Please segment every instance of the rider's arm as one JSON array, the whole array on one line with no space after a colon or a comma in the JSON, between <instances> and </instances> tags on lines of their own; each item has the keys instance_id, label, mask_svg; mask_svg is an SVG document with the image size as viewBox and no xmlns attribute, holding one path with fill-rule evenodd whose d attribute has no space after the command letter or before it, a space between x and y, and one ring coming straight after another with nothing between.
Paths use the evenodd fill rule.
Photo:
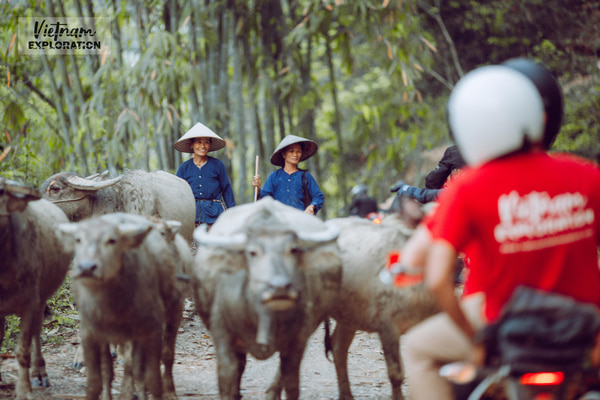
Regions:
<instances>
[{"instance_id":1,"label":"rider's arm","mask_svg":"<svg viewBox=\"0 0 600 400\"><path fill-rule=\"evenodd\" d=\"M425 279L427 287L432 293L440 306L466 335L470 340L475 335L475 331L465 316L455 295L454 278L457 253L453 247L447 242L443 240L437 240L433 243L426 262Z\"/></svg>"}]
</instances>

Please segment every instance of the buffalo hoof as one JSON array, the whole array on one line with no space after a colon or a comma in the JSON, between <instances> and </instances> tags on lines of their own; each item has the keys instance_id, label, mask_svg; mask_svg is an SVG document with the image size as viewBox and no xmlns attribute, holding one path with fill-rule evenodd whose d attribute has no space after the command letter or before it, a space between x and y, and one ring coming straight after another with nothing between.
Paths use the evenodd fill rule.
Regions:
<instances>
[{"instance_id":1,"label":"buffalo hoof","mask_svg":"<svg viewBox=\"0 0 600 400\"><path fill-rule=\"evenodd\" d=\"M77 362L73 362L71 366L72 366L73 369L77 369L78 370L84 367L85 365L83 361L75 361Z\"/></svg>"},{"instance_id":2,"label":"buffalo hoof","mask_svg":"<svg viewBox=\"0 0 600 400\"><path fill-rule=\"evenodd\" d=\"M49 377L46 376L42 377L33 377L31 380L31 384L32 388L46 388L50 387L50 383L48 378Z\"/></svg>"}]
</instances>

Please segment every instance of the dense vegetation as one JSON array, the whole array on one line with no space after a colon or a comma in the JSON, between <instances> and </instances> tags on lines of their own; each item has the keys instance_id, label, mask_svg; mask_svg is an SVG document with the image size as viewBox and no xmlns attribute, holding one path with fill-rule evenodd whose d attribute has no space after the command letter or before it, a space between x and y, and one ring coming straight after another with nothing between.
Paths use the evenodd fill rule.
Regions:
<instances>
[{"instance_id":1,"label":"dense vegetation","mask_svg":"<svg viewBox=\"0 0 600 400\"><path fill-rule=\"evenodd\" d=\"M2 175L38 186L46 177L61 170L72 170L83 175L109 169L114 176L126 169L162 169L174 172L183 159L171 144L197 121L203 122L229 141L227 149L214 154L226 163L239 204L251 200L250 180L254 172L254 155L260 155L260 172L264 177L273 170L267 159L282 136L291 133L315 139L321 144L319 154L308 163L328 198L323 217L337 216L347 207L349 189L356 183L367 183L378 200L384 200L393 181L406 176L409 164L418 171L423 150L448 143L444 114L445 100L454 83L470 68L519 56L533 57L547 64L564 84L567 108L564 127L555 147L595 158L600 154L599 103L600 3L589 0L235 0L65 0L24 0L0 3L0 87ZM25 45L17 34L19 21L32 16L94 17L99 30L109 31L109 51L85 56L32 56L23 53ZM424 170L407 178L415 184L422 184Z\"/></svg>"},{"instance_id":2,"label":"dense vegetation","mask_svg":"<svg viewBox=\"0 0 600 400\"><path fill-rule=\"evenodd\" d=\"M308 163L327 196L324 217L343 215L351 186L364 182L381 202L394 181L407 175L409 165L418 172L407 178L419 186L425 171L419 169L423 150L448 143L444 114L445 101L454 83L469 69L519 56L533 57L549 66L563 84L566 103L564 127L554 149L578 152L597 161L600 154L600 2L589 0L285 0L65 0L25 0L0 3L0 174L36 186L53 173L68 169L84 175L107 169L115 176L126 169L162 169L174 172L183 159L181 154L173 150L172 143L197 121L205 123L228 141L227 149L214 154L225 162L233 182L238 203L251 201L250 181L254 171L254 155L260 155L260 172L264 177L274 169L266 161L282 136L290 133L318 140L321 151ZM94 17L99 29L110 31L109 51L87 56L32 56L22 53L24 44L16 35L19 23L29 16ZM45 334L76 323L68 316L74 312L66 282L50 303L56 315L45 323ZM9 318L4 349L13 347L17 318Z\"/></svg>"}]
</instances>

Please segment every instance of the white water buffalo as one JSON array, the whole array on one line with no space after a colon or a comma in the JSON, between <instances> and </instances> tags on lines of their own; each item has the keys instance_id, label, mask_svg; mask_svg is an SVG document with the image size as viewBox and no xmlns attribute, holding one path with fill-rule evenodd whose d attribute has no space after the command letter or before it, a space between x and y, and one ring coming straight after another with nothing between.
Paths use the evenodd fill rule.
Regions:
<instances>
[{"instance_id":1,"label":"white water buffalo","mask_svg":"<svg viewBox=\"0 0 600 400\"><path fill-rule=\"evenodd\" d=\"M121 398L132 398L136 381L138 398L145 399L146 387L155 399L176 399L172 375L176 335L182 315L184 298L186 291L182 282L177 279L178 274L190 274L192 260L190 250L186 243L181 246L182 238L175 235L169 223L161 224L138 215L122 213L113 213L75 223L61 224L60 228L67 246L72 246L74 253L72 281L72 290L79 308L82 344L87 370L86 399L97 399L103 390L103 398L109 399L112 376L112 359L109 349L109 343L123 345L132 352L126 359L126 372L121 388ZM161 360L165 368L161 380L160 367Z\"/></svg>"},{"instance_id":2,"label":"white water buffalo","mask_svg":"<svg viewBox=\"0 0 600 400\"><path fill-rule=\"evenodd\" d=\"M413 232L396 217L387 217L380 226L362 218L342 218L330 220L339 227L341 232L337 241L343 262L343 281L336 301L330 315L336 320L336 325L332 338L333 355L337 374L340 400L348 400L353 398L348 377L347 364L348 350L352 342L356 331L377 332L380 338L392 387L392 399L403 399L401 388L403 380L399 348L399 337L411 327L437 312L438 308L433 298L422 283L400 288L382 283L379 278L379 274L386 265L388 254L401 248Z\"/></svg>"},{"instance_id":3,"label":"white water buffalo","mask_svg":"<svg viewBox=\"0 0 600 400\"><path fill-rule=\"evenodd\" d=\"M238 206L223 213L207 234L204 225L196 229L194 237L199 244L195 262L194 289L196 310L210 331L216 349L220 398L225 399L240 399L240 383L248 352L258 359L266 359L279 351L281 384L289 399L297 399L299 395L299 368L307 340L325 318L341 282L341 261L335 241L339 230L334 226L325 224L319 219L269 198L265 198L255 203ZM270 394L277 397L279 389Z\"/></svg>"},{"instance_id":4,"label":"white water buffalo","mask_svg":"<svg viewBox=\"0 0 600 400\"><path fill-rule=\"evenodd\" d=\"M175 220L181 222L180 234L190 243L195 225L195 201L193 193L187 182L172 174L163 171L147 172L139 170L131 170L116 178L107 179L102 175L85 178L69 172L61 172L50 177L42 184L41 188L44 198L53 202L60 207L71 221L76 222L85 218L111 213L120 212L130 213L147 216L153 216L168 220Z\"/></svg>"},{"instance_id":5,"label":"white water buffalo","mask_svg":"<svg viewBox=\"0 0 600 400\"><path fill-rule=\"evenodd\" d=\"M56 233L58 224L69 221L60 209L48 201L40 200L42 194L37 190L16 182L0 177L0 343L4 335L5 316L16 313L21 319L19 340L15 352L19 367L16 394L16 399L26 399L33 386L48 387L49 383L44 360L41 353L40 337L46 301L63 282L70 264L71 254L64 249Z\"/></svg>"}]
</instances>

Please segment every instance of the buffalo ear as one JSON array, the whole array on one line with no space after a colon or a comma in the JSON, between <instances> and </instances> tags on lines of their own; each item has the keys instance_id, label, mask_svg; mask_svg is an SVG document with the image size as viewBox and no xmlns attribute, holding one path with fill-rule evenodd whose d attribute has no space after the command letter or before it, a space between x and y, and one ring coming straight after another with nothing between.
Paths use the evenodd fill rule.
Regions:
<instances>
[{"instance_id":1,"label":"buffalo ear","mask_svg":"<svg viewBox=\"0 0 600 400\"><path fill-rule=\"evenodd\" d=\"M173 237L180 231L181 225L182 225L180 221L172 220L167 220L165 223L166 226Z\"/></svg>"},{"instance_id":2,"label":"buffalo ear","mask_svg":"<svg viewBox=\"0 0 600 400\"><path fill-rule=\"evenodd\" d=\"M146 224L125 222L118 225L118 229L123 245L127 248L133 248L137 247L142 243L153 227L150 223Z\"/></svg>"},{"instance_id":3,"label":"buffalo ear","mask_svg":"<svg viewBox=\"0 0 600 400\"><path fill-rule=\"evenodd\" d=\"M76 242L75 238L77 230L77 223L62 223L58 224L57 235L66 251L71 252L75 252L75 246Z\"/></svg>"}]
</instances>

